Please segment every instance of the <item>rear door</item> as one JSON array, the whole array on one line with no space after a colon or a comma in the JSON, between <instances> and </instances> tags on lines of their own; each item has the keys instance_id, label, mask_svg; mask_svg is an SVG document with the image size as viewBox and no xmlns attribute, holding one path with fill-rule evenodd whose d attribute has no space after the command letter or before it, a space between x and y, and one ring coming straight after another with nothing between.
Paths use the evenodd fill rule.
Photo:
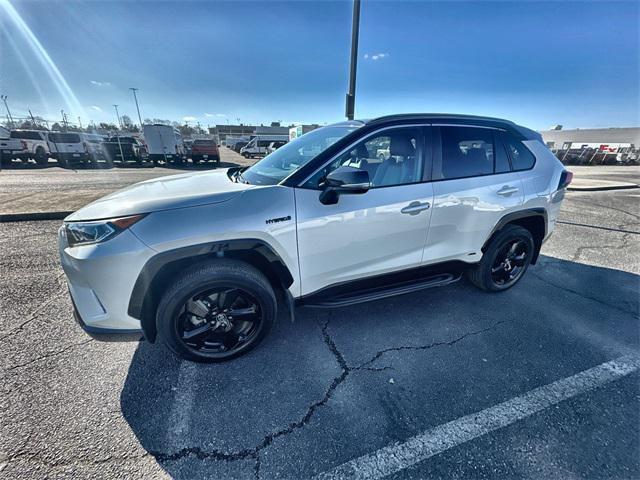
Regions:
<instances>
[{"instance_id":1,"label":"rear door","mask_svg":"<svg viewBox=\"0 0 640 480\"><path fill-rule=\"evenodd\" d=\"M381 130L370 134L341 153L300 188L295 189L298 236L299 260L302 294L308 294L338 283L414 267L420 264L428 230L433 194L432 184L424 181L425 170L425 156L429 156L431 149L425 147L424 133L428 128L408 126ZM325 205L320 202L318 185L329 172L343 165L359 168L368 171L372 186L365 194L341 194L336 205ZM389 157L384 160L377 157L377 148L386 142L391 144Z\"/></svg>"},{"instance_id":2,"label":"rear door","mask_svg":"<svg viewBox=\"0 0 640 480\"><path fill-rule=\"evenodd\" d=\"M433 183L434 195L433 209L428 239L423 258L425 264L451 260L480 261L482 247L500 218L520 208L524 199L523 186L518 172L513 171L498 130L486 127L453 125L433 126L434 140Z\"/></svg>"}]
</instances>

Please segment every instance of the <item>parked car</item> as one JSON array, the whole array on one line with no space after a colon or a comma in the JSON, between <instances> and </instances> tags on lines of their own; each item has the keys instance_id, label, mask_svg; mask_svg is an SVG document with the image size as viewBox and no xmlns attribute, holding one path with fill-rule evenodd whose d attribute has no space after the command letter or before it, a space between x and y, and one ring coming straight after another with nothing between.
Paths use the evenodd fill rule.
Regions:
<instances>
[{"instance_id":1,"label":"parked car","mask_svg":"<svg viewBox=\"0 0 640 480\"><path fill-rule=\"evenodd\" d=\"M288 135L257 135L249 141L245 146L240 149L240 154L247 158L252 158L256 156L262 156L266 154L267 148L271 142L282 142L286 143L288 140Z\"/></svg>"},{"instance_id":2,"label":"parked car","mask_svg":"<svg viewBox=\"0 0 640 480\"><path fill-rule=\"evenodd\" d=\"M266 155L268 155L287 143L286 141L274 141L269 144L266 148Z\"/></svg>"},{"instance_id":3,"label":"parked car","mask_svg":"<svg viewBox=\"0 0 640 480\"><path fill-rule=\"evenodd\" d=\"M47 135L47 142L51 157L55 158L60 167L67 168L78 162L85 163L88 159L88 154L80 134L72 132L49 132Z\"/></svg>"},{"instance_id":4,"label":"parked car","mask_svg":"<svg viewBox=\"0 0 640 480\"><path fill-rule=\"evenodd\" d=\"M207 139L195 139L192 145L191 157L194 164L196 164L201 161L206 161L213 160L218 166L220 162L220 157L218 147L215 140Z\"/></svg>"},{"instance_id":5,"label":"parked car","mask_svg":"<svg viewBox=\"0 0 640 480\"><path fill-rule=\"evenodd\" d=\"M241 149L246 146L249 142L250 141L241 140L240 141L236 141L233 145L233 149L236 153L240 153Z\"/></svg>"},{"instance_id":6,"label":"parked car","mask_svg":"<svg viewBox=\"0 0 640 480\"><path fill-rule=\"evenodd\" d=\"M13 158L16 158L22 154L27 148L26 142L23 140L12 138L8 129L0 126L0 165L5 164L9 164Z\"/></svg>"},{"instance_id":7,"label":"parked car","mask_svg":"<svg viewBox=\"0 0 640 480\"><path fill-rule=\"evenodd\" d=\"M47 131L35 130L17 129L10 132L11 138L23 140L25 144L25 148L19 156L19 158L25 161L33 158L38 165L47 165L50 154L49 145L47 141Z\"/></svg>"},{"instance_id":8,"label":"parked car","mask_svg":"<svg viewBox=\"0 0 640 480\"><path fill-rule=\"evenodd\" d=\"M90 161L95 164L101 161L107 162L107 157L103 145L107 137L98 134L82 133L81 136Z\"/></svg>"},{"instance_id":9,"label":"parked car","mask_svg":"<svg viewBox=\"0 0 640 480\"><path fill-rule=\"evenodd\" d=\"M251 167L225 169L147 180L86 206L66 218L59 235L62 266L66 274L78 321L90 335L140 339L142 335L150 342L160 341L185 359L207 362L223 361L246 353L267 335L281 307L294 319L294 306L339 307L451 284L466 274L473 284L490 293L511 289L536 262L543 242L551 235L571 175L545 145L540 134L506 120L462 115L415 114L389 116L367 121L351 121L316 129L290 142ZM390 157L379 163L374 147L388 140Z\"/></svg>"},{"instance_id":10,"label":"parked car","mask_svg":"<svg viewBox=\"0 0 640 480\"><path fill-rule=\"evenodd\" d=\"M116 163L124 164L130 162L141 164L145 158L143 153L145 149L142 143L137 138L128 136L121 136L117 135L109 138L102 145L108 164L112 165Z\"/></svg>"},{"instance_id":11,"label":"parked car","mask_svg":"<svg viewBox=\"0 0 640 480\"><path fill-rule=\"evenodd\" d=\"M181 163L185 161L185 147L180 132L172 126L160 124L155 124L151 125L143 125L143 133L148 153L149 159L157 165L161 162L167 163L172 162L177 162Z\"/></svg>"}]
</instances>

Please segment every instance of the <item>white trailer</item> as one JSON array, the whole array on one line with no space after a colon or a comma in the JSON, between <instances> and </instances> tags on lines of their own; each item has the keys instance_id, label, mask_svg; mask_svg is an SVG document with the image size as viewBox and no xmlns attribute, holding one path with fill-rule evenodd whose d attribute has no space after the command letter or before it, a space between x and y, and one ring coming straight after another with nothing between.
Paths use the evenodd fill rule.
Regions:
<instances>
[{"instance_id":1,"label":"white trailer","mask_svg":"<svg viewBox=\"0 0 640 480\"><path fill-rule=\"evenodd\" d=\"M181 163L185 161L185 149L183 140L179 131L172 126L160 124L155 124L151 125L143 125L143 134L150 160L157 164L160 162L177 162Z\"/></svg>"}]
</instances>

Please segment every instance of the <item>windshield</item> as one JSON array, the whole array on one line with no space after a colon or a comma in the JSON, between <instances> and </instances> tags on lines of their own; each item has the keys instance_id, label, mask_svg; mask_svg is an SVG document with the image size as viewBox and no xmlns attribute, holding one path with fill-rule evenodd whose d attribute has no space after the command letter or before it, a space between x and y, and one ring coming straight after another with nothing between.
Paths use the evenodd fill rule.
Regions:
<instances>
[{"instance_id":1,"label":"windshield","mask_svg":"<svg viewBox=\"0 0 640 480\"><path fill-rule=\"evenodd\" d=\"M323 151L342 138L359 127L355 126L329 126L314 130L284 145L255 164L242 173L242 178L252 184L265 185L274 185L280 182L307 163Z\"/></svg>"}]
</instances>

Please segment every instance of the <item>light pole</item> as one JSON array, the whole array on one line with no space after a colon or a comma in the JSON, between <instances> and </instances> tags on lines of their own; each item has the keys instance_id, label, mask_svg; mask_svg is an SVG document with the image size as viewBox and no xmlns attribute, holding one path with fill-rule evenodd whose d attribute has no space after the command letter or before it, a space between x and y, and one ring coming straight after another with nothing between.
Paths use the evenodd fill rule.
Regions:
<instances>
[{"instance_id":1,"label":"light pole","mask_svg":"<svg viewBox=\"0 0 640 480\"><path fill-rule=\"evenodd\" d=\"M119 105L115 104L113 105L115 110L118 122L118 125L119 129L123 127L122 126L118 110L118 106Z\"/></svg>"},{"instance_id":2,"label":"light pole","mask_svg":"<svg viewBox=\"0 0 640 480\"><path fill-rule=\"evenodd\" d=\"M0 97L4 103L8 118L11 125L13 128L14 124L13 119L9 108L7 102L8 95L0 95Z\"/></svg>"},{"instance_id":3,"label":"light pole","mask_svg":"<svg viewBox=\"0 0 640 480\"><path fill-rule=\"evenodd\" d=\"M350 67L349 90L346 96L346 118L352 121L354 117L355 103L356 75L357 65L358 49L359 29L360 7L360 0L354 0L352 24L352 33L351 50Z\"/></svg>"},{"instance_id":4,"label":"light pole","mask_svg":"<svg viewBox=\"0 0 640 480\"><path fill-rule=\"evenodd\" d=\"M142 130L142 120L139 108L136 92L136 91L140 90L137 88L132 87L128 88L133 92L134 99L139 119L140 127Z\"/></svg>"}]
</instances>

